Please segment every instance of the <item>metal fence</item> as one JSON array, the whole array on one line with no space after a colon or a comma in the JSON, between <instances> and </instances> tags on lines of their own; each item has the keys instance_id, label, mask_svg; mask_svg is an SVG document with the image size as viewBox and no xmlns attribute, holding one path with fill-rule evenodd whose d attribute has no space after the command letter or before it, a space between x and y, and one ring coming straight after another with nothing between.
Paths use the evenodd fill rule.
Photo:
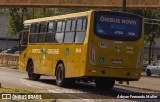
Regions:
<instances>
[{"instance_id":1,"label":"metal fence","mask_svg":"<svg viewBox=\"0 0 160 102\"><path fill-rule=\"evenodd\" d=\"M18 67L19 55L11 54L0 54L0 67Z\"/></svg>"}]
</instances>

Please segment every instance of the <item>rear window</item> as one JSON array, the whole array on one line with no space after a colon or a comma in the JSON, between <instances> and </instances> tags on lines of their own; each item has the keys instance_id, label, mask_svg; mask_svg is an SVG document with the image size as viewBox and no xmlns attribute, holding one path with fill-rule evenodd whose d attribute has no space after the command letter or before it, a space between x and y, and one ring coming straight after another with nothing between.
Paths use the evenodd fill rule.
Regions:
<instances>
[{"instance_id":1,"label":"rear window","mask_svg":"<svg viewBox=\"0 0 160 102\"><path fill-rule=\"evenodd\" d=\"M135 15L126 13L116 12L100 11L102 12L95 12L95 20L94 18L95 26L95 31L94 31L96 35L100 37L105 39L122 40L137 40L141 37L142 29L142 17Z\"/></svg>"}]
</instances>

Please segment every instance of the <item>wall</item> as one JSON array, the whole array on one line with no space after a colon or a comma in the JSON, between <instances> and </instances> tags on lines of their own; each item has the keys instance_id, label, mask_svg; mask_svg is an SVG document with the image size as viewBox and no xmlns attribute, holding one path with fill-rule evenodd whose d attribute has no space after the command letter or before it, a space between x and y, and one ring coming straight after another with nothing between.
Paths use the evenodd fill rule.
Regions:
<instances>
[{"instance_id":1,"label":"wall","mask_svg":"<svg viewBox=\"0 0 160 102\"><path fill-rule=\"evenodd\" d=\"M19 42L17 41L13 41L7 40L9 41L5 40L0 40L0 49L11 49L12 47L17 46L18 47L19 46Z\"/></svg>"}]
</instances>

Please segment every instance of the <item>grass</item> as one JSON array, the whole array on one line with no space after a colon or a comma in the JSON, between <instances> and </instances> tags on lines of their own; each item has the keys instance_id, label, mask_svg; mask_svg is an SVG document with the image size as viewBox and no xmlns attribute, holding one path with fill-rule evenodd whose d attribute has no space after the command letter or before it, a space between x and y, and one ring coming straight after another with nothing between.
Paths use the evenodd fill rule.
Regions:
<instances>
[{"instance_id":1,"label":"grass","mask_svg":"<svg viewBox=\"0 0 160 102\"><path fill-rule=\"evenodd\" d=\"M33 93L33 91L23 90L19 89L7 88L0 88L0 93Z\"/></svg>"},{"instance_id":2,"label":"grass","mask_svg":"<svg viewBox=\"0 0 160 102\"><path fill-rule=\"evenodd\" d=\"M1 94L8 93L8 94L11 93L25 94L31 94L38 93L42 93L42 91L36 90L38 91L34 90L35 91L29 90L16 89L12 88L0 88L0 98L0 102L56 102L56 100L54 99L49 99L35 100L27 100L23 99L25 100L20 100L16 99L16 100L11 99L7 100L2 100L2 95Z\"/></svg>"}]
</instances>

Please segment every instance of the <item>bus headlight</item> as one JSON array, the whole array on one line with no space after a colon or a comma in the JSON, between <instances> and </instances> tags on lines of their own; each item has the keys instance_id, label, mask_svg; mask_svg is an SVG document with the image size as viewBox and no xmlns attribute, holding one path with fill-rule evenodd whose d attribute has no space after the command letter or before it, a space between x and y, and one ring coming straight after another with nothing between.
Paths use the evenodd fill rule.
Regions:
<instances>
[{"instance_id":1,"label":"bus headlight","mask_svg":"<svg viewBox=\"0 0 160 102\"><path fill-rule=\"evenodd\" d=\"M142 60L142 50L143 52L142 48L138 53L136 65L136 68L140 68Z\"/></svg>"}]
</instances>

